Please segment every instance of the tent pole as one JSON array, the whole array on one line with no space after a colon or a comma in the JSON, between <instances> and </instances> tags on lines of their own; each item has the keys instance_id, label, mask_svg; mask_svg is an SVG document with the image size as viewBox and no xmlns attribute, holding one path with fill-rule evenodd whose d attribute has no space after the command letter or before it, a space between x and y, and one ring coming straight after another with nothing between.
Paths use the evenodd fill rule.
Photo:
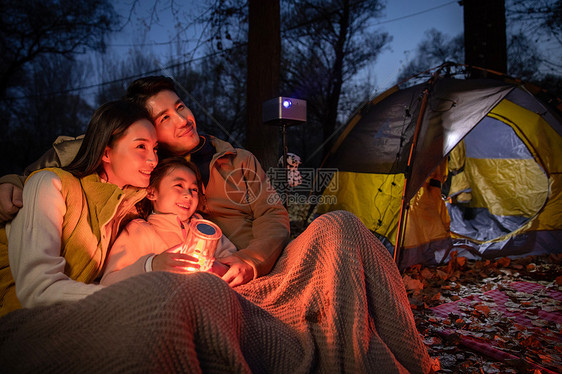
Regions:
<instances>
[{"instance_id":1,"label":"tent pole","mask_svg":"<svg viewBox=\"0 0 562 374\"><path fill-rule=\"evenodd\" d=\"M419 114L416 122L416 126L410 150L405 175L404 185L397 232L394 254L394 260L397 265L399 264L401 252L403 247L404 234L406 225L405 219L407 211L409 208L409 202L406 201L406 193L407 187L412 171L411 167L417 141L427 104L429 93L429 88L426 88L423 93L423 96ZM429 81L430 85L437 74Z\"/></svg>"},{"instance_id":2,"label":"tent pole","mask_svg":"<svg viewBox=\"0 0 562 374\"><path fill-rule=\"evenodd\" d=\"M288 161L287 162L288 151L286 135L286 123L282 123L282 136L283 156L283 160L282 165L284 178L283 189L283 194L284 194L283 198L284 202L283 205L288 212L288 187L289 177L288 175L289 171L287 167Z\"/></svg>"}]
</instances>

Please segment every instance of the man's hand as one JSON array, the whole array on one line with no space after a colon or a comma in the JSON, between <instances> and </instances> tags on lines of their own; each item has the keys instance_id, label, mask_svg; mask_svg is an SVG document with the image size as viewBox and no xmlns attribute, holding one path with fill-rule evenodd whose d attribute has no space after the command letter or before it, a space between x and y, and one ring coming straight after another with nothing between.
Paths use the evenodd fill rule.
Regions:
<instances>
[{"instance_id":1,"label":"man's hand","mask_svg":"<svg viewBox=\"0 0 562 374\"><path fill-rule=\"evenodd\" d=\"M0 186L0 223L10 221L16 214L23 205L22 196L22 189L9 183L2 183Z\"/></svg>"},{"instance_id":2,"label":"man's hand","mask_svg":"<svg viewBox=\"0 0 562 374\"><path fill-rule=\"evenodd\" d=\"M217 260L214 260L210 269L209 268L209 272L213 273L218 276L221 277L228 271L229 267L223 264Z\"/></svg>"},{"instance_id":3,"label":"man's hand","mask_svg":"<svg viewBox=\"0 0 562 374\"><path fill-rule=\"evenodd\" d=\"M254 271L252 267L237 256L231 256L233 255L217 259L216 261L228 266L229 266L228 271L221 277L232 287L244 284L252 280L254 276Z\"/></svg>"}]
</instances>

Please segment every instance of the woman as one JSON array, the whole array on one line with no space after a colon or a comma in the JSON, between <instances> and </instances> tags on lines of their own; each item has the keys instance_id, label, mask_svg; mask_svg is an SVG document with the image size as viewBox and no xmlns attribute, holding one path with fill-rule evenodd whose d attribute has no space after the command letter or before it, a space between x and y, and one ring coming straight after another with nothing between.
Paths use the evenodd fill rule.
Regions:
<instances>
[{"instance_id":1,"label":"woman","mask_svg":"<svg viewBox=\"0 0 562 374\"><path fill-rule=\"evenodd\" d=\"M24 206L13 221L8 231L9 266L5 253L5 246L0 246L0 297L2 301L0 316L18 308L52 304L60 302L81 299L102 288L95 280L101 275L109 248L116 237L120 227L137 214L135 204L145 197L151 173L157 163L157 138L155 129L146 110L126 101L114 101L103 105L94 113L79 151L72 163L63 169L57 168L44 169L32 174L26 182L23 194Z\"/></svg>"}]
</instances>

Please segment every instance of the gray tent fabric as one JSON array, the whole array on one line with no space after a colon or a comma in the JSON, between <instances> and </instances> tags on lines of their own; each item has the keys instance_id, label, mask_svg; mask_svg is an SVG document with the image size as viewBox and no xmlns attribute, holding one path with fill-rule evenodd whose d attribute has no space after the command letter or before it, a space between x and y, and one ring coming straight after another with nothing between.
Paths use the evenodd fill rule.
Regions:
<instances>
[{"instance_id":1,"label":"gray tent fabric","mask_svg":"<svg viewBox=\"0 0 562 374\"><path fill-rule=\"evenodd\" d=\"M421 187L434 168L463 138L470 130L486 116L488 112L500 102L514 87L498 82L497 86L490 84L490 80L460 80L440 79L432 86L427 108L424 115L420 130L419 138L412 165L411 178L406 190L405 198L408 202Z\"/></svg>"},{"instance_id":2,"label":"gray tent fabric","mask_svg":"<svg viewBox=\"0 0 562 374\"><path fill-rule=\"evenodd\" d=\"M397 155L397 150L402 148L401 144L412 136L415 126L415 122L411 123L410 118L416 118L419 111L419 103L421 99L424 86L419 85L393 93L385 99L385 107L370 104L361 109L361 119L338 148L330 159L328 166L345 172L366 173L377 173L381 174L394 173L405 168L407 164L407 157L402 153Z\"/></svg>"},{"instance_id":3,"label":"gray tent fabric","mask_svg":"<svg viewBox=\"0 0 562 374\"><path fill-rule=\"evenodd\" d=\"M426 373L430 371L430 359L415 325L401 277L388 252L354 215L338 210L319 217L296 239L289 244L270 274L233 289L215 275L204 273L182 275L160 272L147 273L108 287L81 301L38 308L17 310L0 319L0 366L4 372L108 373L159 372L316 373L346 372L353 373Z\"/></svg>"},{"instance_id":4,"label":"gray tent fabric","mask_svg":"<svg viewBox=\"0 0 562 374\"><path fill-rule=\"evenodd\" d=\"M330 159L329 167L336 168L340 171L347 171L361 173L395 173L406 168L410 146L425 89L431 89L428 104L424 114L415 158L412 167L412 178L406 194L407 201L417 192L433 169L487 113L511 91L514 87L500 82L490 87L489 80L460 80L440 79L432 85L428 83L412 86L393 93L384 99L385 106L369 105L362 109L361 121L351 132ZM455 129L450 128L451 124L455 124Z\"/></svg>"}]
</instances>

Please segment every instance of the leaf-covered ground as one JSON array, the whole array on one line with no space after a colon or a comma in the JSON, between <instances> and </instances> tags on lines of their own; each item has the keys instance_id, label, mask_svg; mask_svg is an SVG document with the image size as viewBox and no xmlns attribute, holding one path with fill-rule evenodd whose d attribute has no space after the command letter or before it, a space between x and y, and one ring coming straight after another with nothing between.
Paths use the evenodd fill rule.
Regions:
<instances>
[{"instance_id":1,"label":"leaf-covered ground","mask_svg":"<svg viewBox=\"0 0 562 374\"><path fill-rule=\"evenodd\" d=\"M418 329L422 335L438 373L562 373L562 325L538 317L540 310L561 315L562 311L561 303L548 295L548 290L562 291L562 255L538 256L517 259L501 258L496 260L468 261L463 257L457 257L453 252L453 260L444 266L434 267L412 266L402 274ZM493 290L499 290L509 297L504 306L509 312L521 314L533 322L531 327L517 323L514 319L498 311L493 300L484 293ZM500 360L493 358L489 351L479 352L467 347L462 340L467 336L478 342L493 343L499 352L511 356ZM472 302L459 303L460 313L451 313L445 316L436 315L431 308L443 304L467 298ZM532 282L545 286L540 292L520 292L512 287L513 282Z\"/></svg>"},{"instance_id":2,"label":"leaf-covered ground","mask_svg":"<svg viewBox=\"0 0 562 374\"><path fill-rule=\"evenodd\" d=\"M562 318L562 307L560 302L552 299L544 292L522 293L512 288L512 283L524 281L540 284L551 290L562 291L562 255L539 256L516 259L502 258L494 260L470 261L451 252L453 260L442 266L436 267L414 266L403 271L403 279L417 326L427 347L437 373L486 373L518 373L529 374L562 373L562 325L547 321L538 317L538 310L556 313ZM494 300L489 299L485 293L494 290L500 290L510 298L504 305L508 310L519 313L532 320L532 327L521 325L495 308ZM298 236L310 222L302 223L302 217L306 216L306 206L289 204L292 238ZM472 339L484 342L492 342L499 351L508 354L510 358L496 359L484 349L479 351L468 348L464 342L465 334L469 334ZM472 297L472 302L458 305L462 313L438 316L430 308Z\"/></svg>"}]
</instances>

